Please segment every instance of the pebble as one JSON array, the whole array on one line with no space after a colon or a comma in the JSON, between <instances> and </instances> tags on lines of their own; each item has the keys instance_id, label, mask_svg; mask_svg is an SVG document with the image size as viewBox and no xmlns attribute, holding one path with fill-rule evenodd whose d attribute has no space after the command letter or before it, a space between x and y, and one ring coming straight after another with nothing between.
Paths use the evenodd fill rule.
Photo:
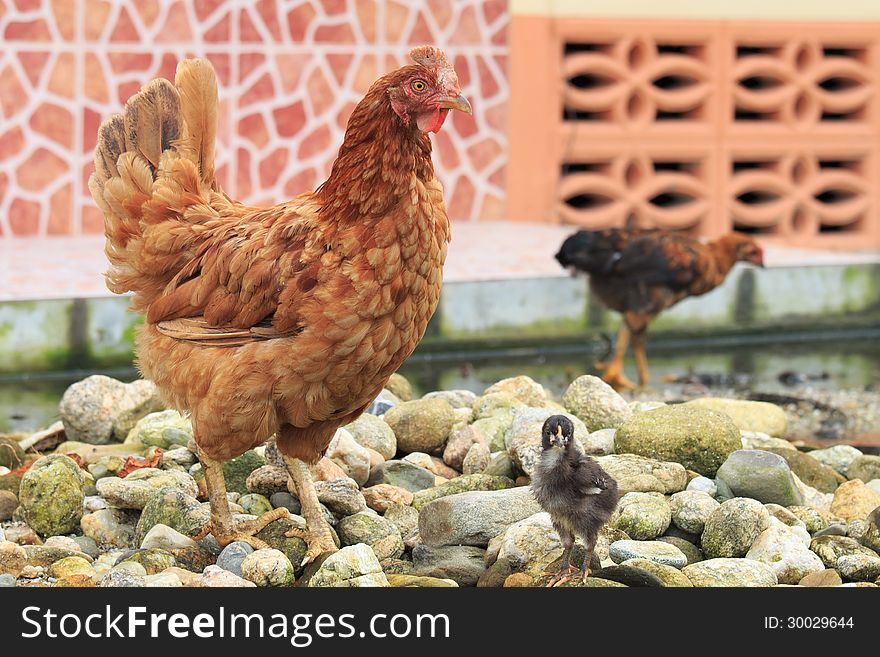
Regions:
<instances>
[{"instance_id":1,"label":"pebble","mask_svg":"<svg viewBox=\"0 0 880 657\"><path fill-rule=\"evenodd\" d=\"M84 515L80 522L80 527L85 535L99 545L105 545L118 548L130 547L135 544L136 536L136 515L130 512L113 509L104 509Z\"/></svg>"},{"instance_id":2,"label":"pebble","mask_svg":"<svg viewBox=\"0 0 880 657\"><path fill-rule=\"evenodd\" d=\"M473 443L468 451L462 463L462 473L466 475L482 473L490 463L491 454L487 445L480 443Z\"/></svg>"},{"instance_id":3,"label":"pebble","mask_svg":"<svg viewBox=\"0 0 880 657\"><path fill-rule=\"evenodd\" d=\"M758 500L743 498L734 498L724 502L710 515L705 524L701 539L701 548L708 559L738 557L744 557L757 538L770 524L770 514Z\"/></svg>"},{"instance_id":4,"label":"pebble","mask_svg":"<svg viewBox=\"0 0 880 657\"><path fill-rule=\"evenodd\" d=\"M822 571L824 567L822 560L805 545L801 538L789 528L782 526L771 526L764 530L757 538L747 552L746 558L765 563L772 569L779 584L796 584L810 573Z\"/></svg>"},{"instance_id":5,"label":"pebble","mask_svg":"<svg viewBox=\"0 0 880 657\"><path fill-rule=\"evenodd\" d=\"M211 565L206 567L198 580L198 586L203 587L240 588L254 588L256 584L216 565Z\"/></svg>"},{"instance_id":6,"label":"pebble","mask_svg":"<svg viewBox=\"0 0 880 657\"><path fill-rule=\"evenodd\" d=\"M875 509L880 506L880 495L875 492L858 479L854 479L840 485L835 492L830 509L832 514L847 521L865 519Z\"/></svg>"},{"instance_id":7,"label":"pebble","mask_svg":"<svg viewBox=\"0 0 880 657\"><path fill-rule=\"evenodd\" d=\"M629 492L657 492L665 494L672 494L684 490L687 484L687 470L680 464L667 461L659 461L655 459L633 454L614 454L612 455L596 457L596 460L607 473L617 481L620 494L624 495Z\"/></svg>"},{"instance_id":8,"label":"pebble","mask_svg":"<svg viewBox=\"0 0 880 657\"><path fill-rule=\"evenodd\" d=\"M288 492L285 491L273 493L269 499L270 503L273 508L285 508L291 513L297 515L301 515L301 505L298 499Z\"/></svg>"},{"instance_id":9,"label":"pebble","mask_svg":"<svg viewBox=\"0 0 880 657\"><path fill-rule=\"evenodd\" d=\"M398 450L403 453L418 452L430 453L443 448L455 421L455 414L450 404L441 399L402 402L387 411L384 416L384 420L392 429L396 437Z\"/></svg>"},{"instance_id":10,"label":"pebble","mask_svg":"<svg viewBox=\"0 0 880 657\"><path fill-rule=\"evenodd\" d=\"M686 490L703 492L714 498L717 493L717 486L713 480L702 476L698 476L689 481L686 487Z\"/></svg>"},{"instance_id":11,"label":"pebble","mask_svg":"<svg viewBox=\"0 0 880 657\"><path fill-rule=\"evenodd\" d=\"M847 445L836 445L828 448L814 450L809 453L810 456L824 464L831 467L841 475L847 476L848 469L853 460L863 454L858 448Z\"/></svg>"},{"instance_id":12,"label":"pebble","mask_svg":"<svg viewBox=\"0 0 880 657\"><path fill-rule=\"evenodd\" d=\"M838 586L842 584L842 580L839 573L833 569L824 569L824 570L812 572L802 578L798 584L802 586L813 587Z\"/></svg>"},{"instance_id":13,"label":"pebble","mask_svg":"<svg viewBox=\"0 0 880 657\"><path fill-rule=\"evenodd\" d=\"M419 491L414 494L412 504L416 509L420 509L427 503L443 497L469 491L490 491L507 489L514 487L514 481L507 478L481 474L472 474L470 475L463 475L434 487Z\"/></svg>"},{"instance_id":14,"label":"pebble","mask_svg":"<svg viewBox=\"0 0 880 657\"><path fill-rule=\"evenodd\" d=\"M140 545L141 549L145 549L156 548L164 550L169 550L191 548L197 547L197 543L187 536L163 524L157 524L150 529L145 536Z\"/></svg>"},{"instance_id":15,"label":"pebble","mask_svg":"<svg viewBox=\"0 0 880 657\"><path fill-rule=\"evenodd\" d=\"M480 577L486 569L485 560L486 551L477 547L467 546L446 546L434 547L426 545L418 545L413 550L413 574L423 576L454 580L461 587L475 586Z\"/></svg>"},{"instance_id":16,"label":"pebble","mask_svg":"<svg viewBox=\"0 0 880 657\"><path fill-rule=\"evenodd\" d=\"M403 488L387 484L377 484L377 485L365 488L361 491L368 507L380 513L384 513L392 505L397 504L407 506L412 504L413 500L413 493Z\"/></svg>"},{"instance_id":17,"label":"pebble","mask_svg":"<svg viewBox=\"0 0 880 657\"><path fill-rule=\"evenodd\" d=\"M847 477L852 480L859 479L865 484L873 480L880 479L880 456L874 455L865 455L863 454L853 459L850 463L847 472Z\"/></svg>"},{"instance_id":18,"label":"pebble","mask_svg":"<svg viewBox=\"0 0 880 657\"><path fill-rule=\"evenodd\" d=\"M373 469L367 482L367 487L383 483L393 485L408 490L413 493L433 486L435 482L435 474L425 468L403 460L390 460Z\"/></svg>"},{"instance_id":19,"label":"pebble","mask_svg":"<svg viewBox=\"0 0 880 657\"><path fill-rule=\"evenodd\" d=\"M476 394L469 390L456 389L452 390L433 391L423 395L422 399L428 400L433 399L441 399L446 401L455 409L467 408L470 409L477 398Z\"/></svg>"},{"instance_id":20,"label":"pebble","mask_svg":"<svg viewBox=\"0 0 880 657\"><path fill-rule=\"evenodd\" d=\"M620 564L621 566L640 569L648 572L660 580L665 586L672 587L694 587L691 582L681 571L678 567L656 562L652 560L640 558L630 558Z\"/></svg>"},{"instance_id":21,"label":"pebble","mask_svg":"<svg viewBox=\"0 0 880 657\"><path fill-rule=\"evenodd\" d=\"M193 437L193 432L190 420L174 410L165 410L158 412L151 413L139 419L125 438L125 442L158 447L164 450L172 448L185 447Z\"/></svg>"},{"instance_id":22,"label":"pebble","mask_svg":"<svg viewBox=\"0 0 880 657\"><path fill-rule=\"evenodd\" d=\"M294 581L294 568L287 556L281 551L270 548L264 548L253 552L245 557L240 564L242 577L261 587L280 587L291 586Z\"/></svg>"},{"instance_id":23,"label":"pebble","mask_svg":"<svg viewBox=\"0 0 880 657\"><path fill-rule=\"evenodd\" d=\"M778 582L775 574L770 566L758 561L739 558L713 558L683 567L682 572L691 582L696 587L764 587L775 586Z\"/></svg>"},{"instance_id":24,"label":"pebble","mask_svg":"<svg viewBox=\"0 0 880 657\"><path fill-rule=\"evenodd\" d=\"M19 493L20 510L22 519L32 528L42 536L49 536L71 533L77 529L83 513L83 503L85 495L86 475L73 460L64 455L56 454L39 458L22 476Z\"/></svg>"},{"instance_id":25,"label":"pebble","mask_svg":"<svg viewBox=\"0 0 880 657\"><path fill-rule=\"evenodd\" d=\"M20 546L9 541L2 541L0 544L0 575L11 575L17 578L27 564L28 556L24 549Z\"/></svg>"},{"instance_id":26,"label":"pebble","mask_svg":"<svg viewBox=\"0 0 880 657\"><path fill-rule=\"evenodd\" d=\"M730 454L717 472L716 479L724 482L735 496L751 498L764 503L774 503L784 506L801 505L804 500L786 460L780 455L760 450L737 450Z\"/></svg>"},{"instance_id":27,"label":"pebble","mask_svg":"<svg viewBox=\"0 0 880 657\"><path fill-rule=\"evenodd\" d=\"M688 565L702 561L704 557L702 550L696 545L687 539L676 536L671 536L667 534L656 539L658 541L668 543L675 546L685 555Z\"/></svg>"},{"instance_id":28,"label":"pebble","mask_svg":"<svg viewBox=\"0 0 880 657\"><path fill-rule=\"evenodd\" d=\"M154 384L146 379L127 384L103 375L93 375L69 386L63 395L59 405L59 411L67 439L96 445L105 444L114 440L124 440L129 432L140 418L163 407Z\"/></svg>"},{"instance_id":29,"label":"pebble","mask_svg":"<svg viewBox=\"0 0 880 657\"><path fill-rule=\"evenodd\" d=\"M247 514L257 516L270 511L274 508L269 500L265 496L255 493L249 493L239 497L237 503Z\"/></svg>"},{"instance_id":30,"label":"pebble","mask_svg":"<svg viewBox=\"0 0 880 657\"><path fill-rule=\"evenodd\" d=\"M842 556L853 555L860 555L870 557L878 557L878 554L872 550L862 545L855 539L843 536L821 536L812 540L810 549L819 556L827 568L836 568L839 560Z\"/></svg>"},{"instance_id":31,"label":"pebble","mask_svg":"<svg viewBox=\"0 0 880 657\"><path fill-rule=\"evenodd\" d=\"M6 521L11 519L15 510L18 506L18 498L14 492L5 490L0 490L0 521Z\"/></svg>"},{"instance_id":32,"label":"pebble","mask_svg":"<svg viewBox=\"0 0 880 657\"><path fill-rule=\"evenodd\" d=\"M611 543L609 550L610 557L615 563L620 564L631 559L647 560L656 563L680 569L687 565L687 558L683 552L675 546L666 542L656 541L621 540Z\"/></svg>"},{"instance_id":33,"label":"pebble","mask_svg":"<svg viewBox=\"0 0 880 657\"><path fill-rule=\"evenodd\" d=\"M677 463L704 476L711 477L732 452L740 448L742 443L740 432L728 416L712 410L688 404L679 404L664 407L645 413L639 413L618 427L615 439L615 452L625 452Z\"/></svg>"},{"instance_id":34,"label":"pebble","mask_svg":"<svg viewBox=\"0 0 880 657\"><path fill-rule=\"evenodd\" d=\"M134 471L123 479L116 477L107 477L100 479L97 483L98 494L111 506L116 508L142 510L152 498L160 489L169 488L176 489L191 497L197 497L199 493L198 487L193 477L184 472L151 468L143 468Z\"/></svg>"},{"instance_id":35,"label":"pebble","mask_svg":"<svg viewBox=\"0 0 880 657\"><path fill-rule=\"evenodd\" d=\"M623 397L604 381L598 377L585 375L577 378L569 385L562 397L562 404L568 411L582 420L589 432L610 428L616 428L634 416L633 412Z\"/></svg>"},{"instance_id":36,"label":"pebble","mask_svg":"<svg viewBox=\"0 0 880 657\"><path fill-rule=\"evenodd\" d=\"M167 570L153 575L149 575L143 579L146 587L157 588L176 588L184 586L180 578L176 573Z\"/></svg>"},{"instance_id":37,"label":"pebble","mask_svg":"<svg viewBox=\"0 0 880 657\"><path fill-rule=\"evenodd\" d=\"M443 453L443 461L451 467L459 470L463 469L466 456L474 445L482 445L485 449L489 450L489 440L480 427L473 425L468 425L452 430L448 440L445 445Z\"/></svg>"},{"instance_id":38,"label":"pebble","mask_svg":"<svg viewBox=\"0 0 880 657\"><path fill-rule=\"evenodd\" d=\"M242 577L242 570L241 566L244 559L255 551L248 543L241 541L236 541L229 544L225 547L217 558L216 565L223 570L234 574L239 577Z\"/></svg>"},{"instance_id":39,"label":"pebble","mask_svg":"<svg viewBox=\"0 0 880 657\"><path fill-rule=\"evenodd\" d=\"M390 390L383 389L380 393L367 409L366 413L381 417L389 410L402 402Z\"/></svg>"},{"instance_id":40,"label":"pebble","mask_svg":"<svg viewBox=\"0 0 880 657\"><path fill-rule=\"evenodd\" d=\"M740 431L757 432L763 433L773 437L784 437L787 433L787 418L784 410L778 406L767 402L709 397L702 397L688 402L684 405L696 406L716 411L724 414L731 418Z\"/></svg>"},{"instance_id":41,"label":"pebble","mask_svg":"<svg viewBox=\"0 0 880 657\"><path fill-rule=\"evenodd\" d=\"M348 546L360 544L365 544L371 547L376 557L381 560L398 558L403 554L405 547L399 530L394 523L371 512L360 512L340 520L336 528L342 545Z\"/></svg>"},{"instance_id":42,"label":"pebble","mask_svg":"<svg viewBox=\"0 0 880 657\"><path fill-rule=\"evenodd\" d=\"M669 501L672 519L676 526L685 531L695 534L702 534L705 523L714 511L720 507L719 503L707 493L693 490L686 490L672 495Z\"/></svg>"},{"instance_id":43,"label":"pebble","mask_svg":"<svg viewBox=\"0 0 880 657\"><path fill-rule=\"evenodd\" d=\"M423 542L431 546L454 545L470 545L485 548L491 539L513 523L541 511L540 507L527 486L494 491L472 491L440 498L423 506L419 513L419 533Z\"/></svg>"},{"instance_id":44,"label":"pebble","mask_svg":"<svg viewBox=\"0 0 880 657\"><path fill-rule=\"evenodd\" d=\"M671 513L669 505L664 497L655 493L629 492L620 499L612 526L623 531L634 540L645 541L653 539L663 534L669 526L671 519Z\"/></svg>"},{"instance_id":45,"label":"pebble","mask_svg":"<svg viewBox=\"0 0 880 657\"><path fill-rule=\"evenodd\" d=\"M384 420L368 413L364 413L352 423L344 427L356 442L362 446L376 451L386 460L393 459L397 451L397 441L393 430Z\"/></svg>"},{"instance_id":46,"label":"pebble","mask_svg":"<svg viewBox=\"0 0 880 657\"><path fill-rule=\"evenodd\" d=\"M318 559L307 567L302 579L304 584L309 587L388 587L389 583L376 556L368 545L361 544L343 547L339 551Z\"/></svg>"},{"instance_id":47,"label":"pebble","mask_svg":"<svg viewBox=\"0 0 880 657\"><path fill-rule=\"evenodd\" d=\"M360 485L366 482L370 474L370 455L366 448L357 442L345 428L338 428L327 449L325 457L337 464L344 472L348 476Z\"/></svg>"},{"instance_id":48,"label":"pebble","mask_svg":"<svg viewBox=\"0 0 880 657\"><path fill-rule=\"evenodd\" d=\"M837 562L836 568L843 577L849 580L856 581L873 581L880 577L880 557L863 554L840 555Z\"/></svg>"},{"instance_id":49,"label":"pebble","mask_svg":"<svg viewBox=\"0 0 880 657\"><path fill-rule=\"evenodd\" d=\"M348 478L315 482L315 488L320 502L333 512L346 516L361 512L367 509L366 502L356 483Z\"/></svg>"},{"instance_id":50,"label":"pebble","mask_svg":"<svg viewBox=\"0 0 880 657\"><path fill-rule=\"evenodd\" d=\"M397 504L392 504L384 511L384 518L389 521L395 524L400 532L402 538L407 549L411 549L420 542L418 527L419 512L414 507Z\"/></svg>"}]
</instances>

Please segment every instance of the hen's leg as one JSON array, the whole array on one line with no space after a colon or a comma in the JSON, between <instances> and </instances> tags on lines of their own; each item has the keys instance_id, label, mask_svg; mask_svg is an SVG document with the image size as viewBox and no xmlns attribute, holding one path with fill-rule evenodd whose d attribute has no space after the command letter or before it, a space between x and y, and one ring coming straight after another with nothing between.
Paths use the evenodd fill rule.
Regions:
<instances>
[{"instance_id":1,"label":"hen's leg","mask_svg":"<svg viewBox=\"0 0 880 657\"><path fill-rule=\"evenodd\" d=\"M324 552L333 552L337 549L328 523L324 517L308 467L304 462L298 459L284 455L284 461L287 467L294 490L290 490L300 499L303 515L308 529L304 530L296 528L289 530L286 535L303 539L308 544L308 550L301 565L308 564Z\"/></svg>"},{"instance_id":2,"label":"hen's leg","mask_svg":"<svg viewBox=\"0 0 880 657\"><path fill-rule=\"evenodd\" d=\"M606 382L617 390L621 390L634 387L633 383L627 378L623 372L623 362L630 338L630 331L626 323L622 321L617 338L614 353L611 360L605 364L597 362L596 367L600 369L604 369L604 373L602 377Z\"/></svg>"},{"instance_id":3,"label":"hen's leg","mask_svg":"<svg viewBox=\"0 0 880 657\"><path fill-rule=\"evenodd\" d=\"M644 387L648 385L650 379L650 375L648 367L645 346L646 330L641 331L633 334L632 339L633 347L633 351L638 369L639 381L640 386Z\"/></svg>"},{"instance_id":4,"label":"hen's leg","mask_svg":"<svg viewBox=\"0 0 880 657\"><path fill-rule=\"evenodd\" d=\"M236 541L244 541L256 549L267 548L267 544L253 536L273 521L290 516L285 508L280 508L264 513L254 520L239 522L233 520L228 502L222 461L213 460L200 451L199 458L204 468L205 478L211 510L211 520L193 539L198 540L211 533L222 547Z\"/></svg>"}]
</instances>

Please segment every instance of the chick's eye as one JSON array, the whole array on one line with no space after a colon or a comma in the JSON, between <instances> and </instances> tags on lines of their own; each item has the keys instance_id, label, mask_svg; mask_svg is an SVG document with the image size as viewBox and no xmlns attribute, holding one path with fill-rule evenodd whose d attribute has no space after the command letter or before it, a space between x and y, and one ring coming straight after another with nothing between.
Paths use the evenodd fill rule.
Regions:
<instances>
[{"instance_id":1,"label":"chick's eye","mask_svg":"<svg viewBox=\"0 0 880 657\"><path fill-rule=\"evenodd\" d=\"M411 82L411 89L418 93L424 93L427 89L427 83L422 80L418 79Z\"/></svg>"}]
</instances>

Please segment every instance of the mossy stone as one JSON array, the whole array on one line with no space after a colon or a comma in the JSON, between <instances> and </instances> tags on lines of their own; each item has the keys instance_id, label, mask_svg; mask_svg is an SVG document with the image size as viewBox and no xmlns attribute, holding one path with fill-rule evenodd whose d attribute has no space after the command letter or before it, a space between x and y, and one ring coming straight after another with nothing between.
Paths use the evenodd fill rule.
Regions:
<instances>
[{"instance_id":1,"label":"mossy stone","mask_svg":"<svg viewBox=\"0 0 880 657\"><path fill-rule=\"evenodd\" d=\"M63 455L51 455L38 459L22 477L19 495L21 517L30 527L43 536L51 536L68 534L76 530L83 515L84 490L87 480L86 475L72 459Z\"/></svg>"},{"instance_id":2,"label":"mossy stone","mask_svg":"<svg viewBox=\"0 0 880 657\"><path fill-rule=\"evenodd\" d=\"M243 494L250 492L246 485L247 478L252 472L266 464L265 459L258 454L254 450L250 450L237 457L224 462L223 468L226 485L228 492L237 492Z\"/></svg>"}]
</instances>

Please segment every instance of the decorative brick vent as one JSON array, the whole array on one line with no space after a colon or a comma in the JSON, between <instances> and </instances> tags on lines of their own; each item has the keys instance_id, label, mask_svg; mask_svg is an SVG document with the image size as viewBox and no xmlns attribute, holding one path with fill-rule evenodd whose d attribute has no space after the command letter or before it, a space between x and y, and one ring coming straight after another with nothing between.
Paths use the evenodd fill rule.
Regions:
<instances>
[{"instance_id":1,"label":"decorative brick vent","mask_svg":"<svg viewBox=\"0 0 880 657\"><path fill-rule=\"evenodd\" d=\"M512 113L511 153L532 149L538 153L532 167L546 169L553 184L519 184L524 168L511 161L510 207L516 218L528 219L518 207L552 220L592 228L620 225L632 214L642 226L671 228L709 237L734 229L801 246L852 248L880 248L880 225L878 153L880 146L880 27L876 24L812 24L699 21L689 22L567 19L547 22L544 65L558 67L561 79L550 82L542 125L517 125L524 114ZM522 78L535 75L514 56L511 107L525 101ZM512 49L520 47L515 28Z\"/></svg>"}]
</instances>

